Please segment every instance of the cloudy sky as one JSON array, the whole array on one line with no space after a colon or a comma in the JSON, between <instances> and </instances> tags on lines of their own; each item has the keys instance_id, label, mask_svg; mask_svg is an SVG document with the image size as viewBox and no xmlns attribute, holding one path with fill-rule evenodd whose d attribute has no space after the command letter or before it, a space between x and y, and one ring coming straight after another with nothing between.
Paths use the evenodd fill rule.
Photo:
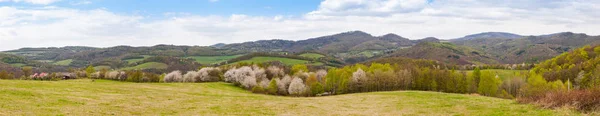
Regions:
<instances>
[{"instance_id":1,"label":"cloudy sky","mask_svg":"<svg viewBox=\"0 0 600 116\"><path fill-rule=\"evenodd\" d=\"M211 45L217 43L233 43L258 40L271 39L299 40L355 30L361 30L374 35L393 33L412 39L419 39L427 37L435 37L443 39L450 39L481 32L508 32L525 35L540 35L567 31L592 35L600 35L600 1L596 0L323 0L167 0L0 0L0 51L29 47L93 46L98 47L106 47L118 45L149 46L160 44L189 45Z\"/></svg>"}]
</instances>

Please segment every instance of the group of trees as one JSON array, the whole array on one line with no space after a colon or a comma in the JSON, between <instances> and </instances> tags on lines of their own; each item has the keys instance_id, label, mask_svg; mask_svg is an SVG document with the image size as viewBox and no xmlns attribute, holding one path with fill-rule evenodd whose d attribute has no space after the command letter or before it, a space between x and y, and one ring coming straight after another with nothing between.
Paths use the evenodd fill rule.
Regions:
<instances>
[{"instance_id":1,"label":"group of trees","mask_svg":"<svg viewBox=\"0 0 600 116\"><path fill-rule=\"evenodd\" d=\"M539 64L534 68L532 70L522 95L518 100L521 102L530 103L536 103L548 107L556 107L569 106L581 110L587 111L600 109L600 96L600 46L584 46L584 47L563 54Z\"/></svg>"},{"instance_id":2,"label":"group of trees","mask_svg":"<svg viewBox=\"0 0 600 116\"><path fill-rule=\"evenodd\" d=\"M209 67L205 67L197 71L189 71L183 75L182 75L181 71L173 71L163 77L165 78L160 81L170 83L177 82L186 82L190 83L205 82L213 82L220 81L223 74L220 68Z\"/></svg>"}]
</instances>

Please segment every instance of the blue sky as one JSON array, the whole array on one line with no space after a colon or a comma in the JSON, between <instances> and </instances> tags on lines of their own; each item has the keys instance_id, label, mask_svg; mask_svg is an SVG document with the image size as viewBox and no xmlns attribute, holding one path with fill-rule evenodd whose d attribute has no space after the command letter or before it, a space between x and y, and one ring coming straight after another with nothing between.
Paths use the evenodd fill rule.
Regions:
<instances>
[{"instance_id":1,"label":"blue sky","mask_svg":"<svg viewBox=\"0 0 600 116\"><path fill-rule=\"evenodd\" d=\"M376 36L392 33L411 39L419 39L427 37L435 37L443 39L451 39L482 32L507 32L525 35L540 35L567 31L592 35L599 35L600 19L600 1L594 0L442 0L435 1L430 0L0 0L0 51L29 47L89 46L98 47L109 47L119 45L142 46L150 46L159 44L192 45L204 46L219 43L234 43L270 39L300 40L350 31L360 30Z\"/></svg>"},{"instance_id":2,"label":"blue sky","mask_svg":"<svg viewBox=\"0 0 600 116\"><path fill-rule=\"evenodd\" d=\"M137 0L66 0L62 1L58 1L51 4L33 4L25 2L0 2L0 6L27 7L53 6L78 9L83 10L104 9L115 13L141 15L151 17L161 17L166 13L187 13L197 15L223 15L240 14L265 16L288 15L293 15L298 16L316 9L321 1L319 0L217 0L213 1L209 0L145 0L141 1Z\"/></svg>"}]
</instances>

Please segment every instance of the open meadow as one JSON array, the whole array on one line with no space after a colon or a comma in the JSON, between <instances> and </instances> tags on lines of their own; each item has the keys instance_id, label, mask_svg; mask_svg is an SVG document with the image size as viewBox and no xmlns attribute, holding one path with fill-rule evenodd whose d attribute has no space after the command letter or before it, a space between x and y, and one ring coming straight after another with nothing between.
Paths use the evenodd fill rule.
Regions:
<instances>
[{"instance_id":1,"label":"open meadow","mask_svg":"<svg viewBox=\"0 0 600 116\"><path fill-rule=\"evenodd\" d=\"M289 97L254 94L228 83L217 82L213 83L137 83L100 80L78 79L80 80L56 81L34 81L12 80L0 80L0 115L514 115L533 116L538 115L542 116L555 115L580 115L576 112L562 109L556 110L541 109L532 105L518 104L512 100L472 95L414 91L375 92L319 97Z\"/></svg>"}]
</instances>

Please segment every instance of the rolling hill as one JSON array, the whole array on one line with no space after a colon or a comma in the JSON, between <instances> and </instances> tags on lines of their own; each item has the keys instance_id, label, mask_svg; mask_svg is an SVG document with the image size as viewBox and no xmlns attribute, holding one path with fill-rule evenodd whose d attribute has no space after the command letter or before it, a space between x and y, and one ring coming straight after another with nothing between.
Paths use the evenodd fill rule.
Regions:
<instances>
[{"instance_id":1,"label":"rolling hill","mask_svg":"<svg viewBox=\"0 0 600 116\"><path fill-rule=\"evenodd\" d=\"M540 62L569 51L575 48L578 48L587 45L592 45L600 43L600 36L591 36L584 34L580 34L568 32L536 36L526 36L517 39L513 38L500 38L498 37L470 39L463 40L459 39L455 40L451 40L451 42L457 45L465 46L490 54L494 60L495 59L502 63L506 63L517 64L525 62L532 63Z\"/></svg>"},{"instance_id":2,"label":"rolling hill","mask_svg":"<svg viewBox=\"0 0 600 116\"><path fill-rule=\"evenodd\" d=\"M432 37L415 40L410 40L395 34L387 34L380 36L376 36L360 31L351 31L342 33L296 41L284 40L264 40L249 42L229 44L217 44L213 46L193 46L159 45L146 47L119 46L104 48L98 48L77 46L54 48L25 48L3 52L5 53L19 56L29 60L44 63L53 63L61 66L81 68L91 65L97 66L102 65L116 69L135 66L145 62L143 56L159 56L172 57L176 59L194 59L196 63L203 65L212 65L242 56L241 54L248 54L257 52L274 53L284 53L295 54L304 53L308 51L323 54L327 56L325 61L335 61L337 65L358 63L383 57L403 57L421 59L431 59L453 64L506 64L537 63L584 45L600 43L600 36L596 36L567 32L535 36L525 36L501 32L488 32L475 34L456 39L449 40L449 44L444 40ZM7 63L16 66L32 65L27 63ZM172 66L170 62L161 62Z\"/></svg>"}]
</instances>

